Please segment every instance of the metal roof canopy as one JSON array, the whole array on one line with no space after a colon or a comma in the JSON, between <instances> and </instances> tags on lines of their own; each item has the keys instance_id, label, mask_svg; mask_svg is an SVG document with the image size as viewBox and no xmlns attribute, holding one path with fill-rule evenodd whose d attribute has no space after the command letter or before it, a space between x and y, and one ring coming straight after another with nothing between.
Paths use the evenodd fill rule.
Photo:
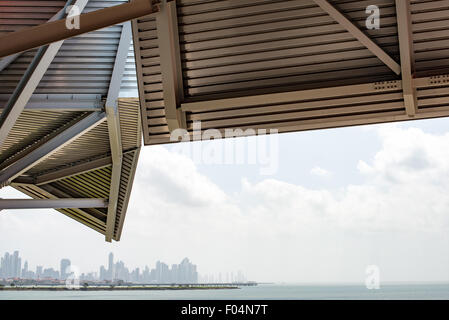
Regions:
<instances>
[{"instance_id":1,"label":"metal roof canopy","mask_svg":"<svg viewBox=\"0 0 449 320\"><path fill-rule=\"evenodd\" d=\"M380 10L380 28L371 30L366 27L367 8L373 2L358 0L271 0L210 1L202 0L179 0L154 16L147 16L133 20L133 28L145 144L150 145L170 142L170 133L177 128L185 128L192 134L194 121L201 121L201 130L214 129L277 129L281 132L287 132L449 116L449 1L385 0L375 2Z\"/></svg>"},{"instance_id":2,"label":"metal roof canopy","mask_svg":"<svg viewBox=\"0 0 449 320\"><path fill-rule=\"evenodd\" d=\"M0 186L10 185L34 199L0 199L0 209L53 208L105 235L107 241L120 240L141 143L139 104L137 98L121 98L122 89L127 95L132 87L132 69L130 57L131 33L131 22L125 23L74 37L45 44L39 48L17 53L0 60L0 112ZM65 22L65 9L72 3L94 18L98 13L121 4L130 5L120 0L94 1L83 0L67 1L0 1L0 51L6 49L5 42L21 33L26 46L30 43L27 25L44 26Z\"/></svg>"},{"instance_id":3,"label":"metal roof canopy","mask_svg":"<svg viewBox=\"0 0 449 320\"><path fill-rule=\"evenodd\" d=\"M161 1L139 0L130 1L90 1L109 8L81 15L81 29L72 32L64 28L62 20L50 22L27 30L20 30L0 38L0 55L15 54L0 61L0 82L4 74L8 80L17 64L27 53L18 56L18 52L60 41L74 35L83 38L87 32L132 19L132 30L141 114L132 108L139 105L135 99L115 104L117 91L127 55L123 41L130 38L122 32L130 27L124 24L116 42L105 41L97 46L113 45L114 56L110 56L108 73L97 79L89 88L64 79L62 87L71 89L63 92L33 84L35 93L15 116L17 122L6 138L1 157L0 175L37 147L28 147L24 156L15 145L16 141L27 142L17 124L29 124L33 111L48 115L47 131L34 124L33 128L41 141L61 124L67 124L79 120L84 108L98 108L89 112L107 111L107 126L99 125L84 135L90 140L97 138L101 150L101 137L106 132L109 147L101 154L92 152L81 137L72 150L84 153L84 158L71 159L70 165L60 163L67 157L67 152L56 152L56 159L44 161L13 180L12 185L33 197L44 198L73 198L70 193L77 190L91 198L109 199L107 211L85 209L81 212L62 211L106 235L107 240L120 238L124 215L120 211L126 209L140 145L138 126L122 127L131 120L142 122L145 145L170 143L170 133L181 127L193 135L194 122L201 121L201 129L276 129L280 132L287 132L449 116L449 0L381 0L376 3L380 10L380 29L367 29L367 9L372 3L365 0L232 0L224 1L196 0ZM55 114L50 107L59 99L37 96L48 93L69 93L79 95ZM30 67L30 74L41 61L39 53ZM101 102L93 102L89 94L99 94ZM84 72L94 72L95 64L91 64ZM54 67L55 72L64 66L59 62ZM33 41L26 40L28 34L33 34ZM74 64L83 58L67 60ZM3 108L10 110L13 100ZM98 182L107 179L106 187ZM60 81L57 77L50 75L49 79ZM43 78L44 83L53 61ZM51 30L46 35L38 30ZM83 43L74 41L75 48ZM17 96L22 85L16 86ZM44 4L52 1L32 1ZM66 2L53 1L61 6Z\"/></svg>"}]
</instances>

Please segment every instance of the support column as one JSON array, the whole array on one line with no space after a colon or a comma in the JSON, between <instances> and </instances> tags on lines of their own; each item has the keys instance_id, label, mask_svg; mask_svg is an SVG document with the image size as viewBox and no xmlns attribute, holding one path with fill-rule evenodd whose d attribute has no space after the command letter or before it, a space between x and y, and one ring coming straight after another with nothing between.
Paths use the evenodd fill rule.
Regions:
<instances>
[{"instance_id":1,"label":"support column","mask_svg":"<svg viewBox=\"0 0 449 320\"><path fill-rule=\"evenodd\" d=\"M417 91L414 85L413 81L415 69L414 51L413 47L412 28L410 4L410 0L396 0L396 5L398 29L400 52L401 62L402 78L404 101L407 114L411 117L414 117L417 111L418 107Z\"/></svg>"},{"instance_id":2,"label":"support column","mask_svg":"<svg viewBox=\"0 0 449 320\"><path fill-rule=\"evenodd\" d=\"M130 21L123 24L122 31L112 75L107 98L105 106L106 110L110 143L112 160L112 171L106 229L106 241L111 242L114 235L115 224L120 183L123 155L121 139L120 121L118 107L118 100L123 74L125 70L126 62L131 42L132 34Z\"/></svg>"}]
</instances>

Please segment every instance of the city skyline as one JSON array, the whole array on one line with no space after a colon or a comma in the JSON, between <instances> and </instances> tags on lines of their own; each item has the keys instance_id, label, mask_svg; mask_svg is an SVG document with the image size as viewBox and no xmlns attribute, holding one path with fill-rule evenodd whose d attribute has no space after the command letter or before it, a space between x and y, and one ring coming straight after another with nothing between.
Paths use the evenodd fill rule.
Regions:
<instances>
[{"instance_id":1,"label":"city skyline","mask_svg":"<svg viewBox=\"0 0 449 320\"><path fill-rule=\"evenodd\" d=\"M19 250L15 250L13 253L5 252L0 261L0 279L7 280L13 279L30 280L59 280L64 281L70 276L78 274L77 277L82 281L108 282L113 283L118 281L133 283L158 283L162 284L175 283L179 284L237 282L245 282L246 278L240 270L234 276L234 272L223 274L221 272L216 275L208 274L201 276L197 270L197 265L191 263L187 257L180 262L182 263L169 265L160 261L156 262L155 268L150 269L146 264L144 268L137 267L131 270L126 266L125 262L120 260L114 261L114 255L111 251L108 256L107 266L103 265L99 266L98 271L85 272L80 273L77 267L71 263L71 259L63 258L60 261L60 266L59 270L41 265L36 265L34 272L29 267L28 260L24 260L23 268Z\"/></svg>"}]
</instances>

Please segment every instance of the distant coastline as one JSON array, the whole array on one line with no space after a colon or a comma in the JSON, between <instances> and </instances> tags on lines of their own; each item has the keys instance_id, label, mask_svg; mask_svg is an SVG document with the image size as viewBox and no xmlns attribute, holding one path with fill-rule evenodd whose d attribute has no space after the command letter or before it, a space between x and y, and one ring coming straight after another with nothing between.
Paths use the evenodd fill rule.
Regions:
<instances>
[{"instance_id":1,"label":"distant coastline","mask_svg":"<svg viewBox=\"0 0 449 320\"><path fill-rule=\"evenodd\" d=\"M18 286L12 287L0 287L0 291L75 291L125 291L147 291L176 290L230 290L239 289L239 286L185 286L179 285L181 286L113 286L115 287L107 286L97 286L85 287L81 286L79 289L75 289L66 287L54 286L44 286L22 287Z\"/></svg>"}]
</instances>

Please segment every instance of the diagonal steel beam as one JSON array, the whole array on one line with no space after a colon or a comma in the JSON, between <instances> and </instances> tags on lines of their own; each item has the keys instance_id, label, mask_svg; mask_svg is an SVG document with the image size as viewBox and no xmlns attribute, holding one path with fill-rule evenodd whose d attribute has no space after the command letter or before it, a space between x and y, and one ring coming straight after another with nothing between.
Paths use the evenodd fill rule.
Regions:
<instances>
[{"instance_id":1,"label":"diagonal steel beam","mask_svg":"<svg viewBox=\"0 0 449 320\"><path fill-rule=\"evenodd\" d=\"M83 118L73 125L46 142L31 152L18 159L13 163L1 171L0 172L0 188L8 184L14 179L32 167L45 159L86 132L95 127L105 120L106 116L104 112L95 112Z\"/></svg>"},{"instance_id":2,"label":"diagonal steel beam","mask_svg":"<svg viewBox=\"0 0 449 320\"><path fill-rule=\"evenodd\" d=\"M0 72L3 70L14 61L21 55L21 53L17 53L0 59ZM67 7L71 5L73 1L74 0L68 0L66 4L66 5L47 21L47 23L50 22L58 20L63 18L64 14L66 11Z\"/></svg>"},{"instance_id":3,"label":"diagonal steel beam","mask_svg":"<svg viewBox=\"0 0 449 320\"><path fill-rule=\"evenodd\" d=\"M349 32L367 48L383 62L392 70L398 75L401 73L401 68L399 64L393 59L381 48L347 18L331 4L326 0L312 0Z\"/></svg>"},{"instance_id":4,"label":"diagonal steel beam","mask_svg":"<svg viewBox=\"0 0 449 320\"><path fill-rule=\"evenodd\" d=\"M414 86L413 80L415 69L414 50L413 46L412 27L410 1L408 0L396 0L396 5L398 29L401 63L402 77L404 100L407 114L411 117L415 116L418 108L417 90Z\"/></svg>"},{"instance_id":5,"label":"diagonal steel beam","mask_svg":"<svg viewBox=\"0 0 449 320\"><path fill-rule=\"evenodd\" d=\"M21 55L21 53L17 53L3 58L0 61L0 72L4 70L6 68Z\"/></svg>"},{"instance_id":6,"label":"diagonal steel beam","mask_svg":"<svg viewBox=\"0 0 449 320\"><path fill-rule=\"evenodd\" d=\"M45 73L61 47L64 41L60 41L43 47L39 48L31 63L9 100L0 117L0 147L3 145L10 131L21 114ZM75 5L79 6L80 10L82 11L86 5L88 0L77 0Z\"/></svg>"},{"instance_id":7,"label":"diagonal steel beam","mask_svg":"<svg viewBox=\"0 0 449 320\"><path fill-rule=\"evenodd\" d=\"M112 158L108 153L103 156L85 160L78 162L65 165L48 172L38 174L32 177L26 176L21 176L13 180L12 184L33 184L39 186L48 184L52 182L64 179L100 169L111 166L112 164ZM125 154L132 153L136 151L136 149L131 149L122 153Z\"/></svg>"},{"instance_id":8,"label":"diagonal steel beam","mask_svg":"<svg viewBox=\"0 0 449 320\"><path fill-rule=\"evenodd\" d=\"M172 2L161 6L161 11L156 15L157 31L159 35L166 35L162 37L158 37L159 48L160 52L160 60L162 79L165 114L168 127L170 132L180 128L186 128L186 122L185 113L179 108L184 99L183 79L179 38L177 13L176 2Z\"/></svg>"},{"instance_id":9,"label":"diagonal steel beam","mask_svg":"<svg viewBox=\"0 0 449 320\"><path fill-rule=\"evenodd\" d=\"M21 209L58 209L81 208L104 208L108 206L108 203L106 199L96 198L65 198L63 199L0 199L0 210Z\"/></svg>"},{"instance_id":10,"label":"diagonal steel beam","mask_svg":"<svg viewBox=\"0 0 449 320\"><path fill-rule=\"evenodd\" d=\"M115 62L105 105L107 118L112 161L112 171L108 211L106 229L106 241L112 241L114 233L121 175L123 154L122 149L120 122L118 106L118 100L122 79L124 73L132 36L131 26L131 22L125 22L123 25Z\"/></svg>"},{"instance_id":11,"label":"diagonal steel beam","mask_svg":"<svg viewBox=\"0 0 449 320\"><path fill-rule=\"evenodd\" d=\"M43 174L37 176L33 182L37 185L41 185L46 184L63 179L78 175L110 166L112 162L112 158L109 156L104 157L83 162L78 164L65 167L61 169ZM13 181L14 183L17 179Z\"/></svg>"},{"instance_id":12,"label":"diagonal steel beam","mask_svg":"<svg viewBox=\"0 0 449 320\"><path fill-rule=\"evenodd\" d=\"M81 112L85 112L104 111L104 103L101 99L101 95L99 98L94 98L84 97L76 95L71 95L71 98L62 98L64 97L53 99L42 99L36 98L35 93L23 110L42 111L49 111L62 112L66 111ZM1 99L1 93L0 95L0 112L2 112L7 101Z\"/></svg>"},{"instance_id":13,"label":"diagonal steel beam","mask_svg":"<svg viewBox=\"0 0 449 320\"><path fill-rule=\"evenodd\" d=\"M134 0L127 3L98 10L80 15L80 28L67 28L65 19L63 19L14 32L0 38L0 57L4 57L13 54L59 41L79 35L121 23L153 13L158 12L160 0Z\"/></svg>"}]
</instances>

